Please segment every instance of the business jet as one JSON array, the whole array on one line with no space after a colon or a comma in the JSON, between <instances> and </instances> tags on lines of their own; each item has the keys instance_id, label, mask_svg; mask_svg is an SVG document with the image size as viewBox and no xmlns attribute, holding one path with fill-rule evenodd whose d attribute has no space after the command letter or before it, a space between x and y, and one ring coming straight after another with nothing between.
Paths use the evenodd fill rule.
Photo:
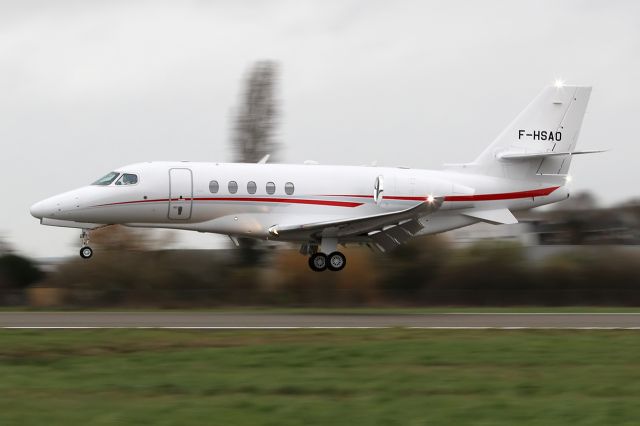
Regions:
<instances>
[{"instance_id":1,"label":"business jet","mask_svg":"<svg viewBox=\"0 0 640 426\"><path fill-rule=\"evenodd\" d=\"M114 224L145 228L165 228L224 234L237 243L238 237L297 243L313 271L340 271L346 266L346 257L338 248L347 244L362 244L386 253L416 236L443 232L481 222L496 224L518 223L512 212L557 202L569 198L568 179L572 156L603 151L576 151L576 145L591 88L556 84L544 89L504 131L471 163L446 165L437 171L396 167L270 164L265 160L255 164L195 162L144 162L117 168L89 185L37 202L29 210L42 224L81 229L81 257L87 259L94 254L88 243L91 230Z\"/></svg>"}]
</instances>

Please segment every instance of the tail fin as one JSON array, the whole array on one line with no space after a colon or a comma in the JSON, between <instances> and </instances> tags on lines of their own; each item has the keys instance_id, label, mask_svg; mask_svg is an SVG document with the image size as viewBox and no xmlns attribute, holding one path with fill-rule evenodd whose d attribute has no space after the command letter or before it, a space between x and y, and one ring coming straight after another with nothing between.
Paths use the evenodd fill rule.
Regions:
<instances>
[{"instance_id":1,"label":"tail fin","mask_svg":"<svg viewBox=\"0 0 640 426\"><path fill-rule=\"evenodd\" d=\"M591 91L590 87L567 86L557 87L551 86L545 88L516 118L474 162L469 171L494 176L516 179L527 179L536 175L555 176L559 178L568 173L572 155L575 151L576 144Z\"/></svg>"}]
</instances>

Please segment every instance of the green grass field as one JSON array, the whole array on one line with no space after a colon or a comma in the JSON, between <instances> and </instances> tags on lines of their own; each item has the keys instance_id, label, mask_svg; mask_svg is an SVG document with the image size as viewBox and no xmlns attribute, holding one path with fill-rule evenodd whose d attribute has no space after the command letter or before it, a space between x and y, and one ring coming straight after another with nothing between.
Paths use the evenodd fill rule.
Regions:
<instances>
[{"instance_id":1,"label":"green grass field","mask_svg":"<svg viewBox=\"0 0 640 426\"><path fill-rule=\"evenodd\" d=\"M530 424L543 425L585 424L593 425L638 424L640 417L640 334L632 331L454 331L390 329L380 330L206 331L114 330L0 331L0 425L280 425L461 425L465 424L498 425Z\"/></svg>"}]
</instances>

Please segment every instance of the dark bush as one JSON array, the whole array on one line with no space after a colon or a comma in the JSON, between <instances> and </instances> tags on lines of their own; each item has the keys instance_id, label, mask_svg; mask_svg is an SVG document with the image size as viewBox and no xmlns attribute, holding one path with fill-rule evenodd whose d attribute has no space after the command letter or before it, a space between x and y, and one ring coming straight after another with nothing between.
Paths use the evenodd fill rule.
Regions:
<instances>
[{"instance_id":1,"label":"dark bush","mask_svg":"<svg viewBox=\"0 0 640 426\"><path fill-rule=\"evenodd\" d=\"M425 289L424 298L427 304L434 305L463 305L492 306L527 304L531 282L531 270L525 259L520 245L507 242L482 242L465 249L452 251L439 271L438 275L431 285Z\"/></svg>"},{"instance_id":2,"label":"dark bush","mask_svg":"<svg viewBox=\"0 0 640 426\"><path fill-rule=\"evenodd\" d=\"M22 289L42 279L44 273L37 267L33 261L24 257L13 254L0 255L0 287L11 289Z\"/></svg>"},{"instance_id":3,"label":"dark bush","mask_svg":"<svg viewBox=\"0 0 640 426\"><path fill-rule=\"evenodd\" d=\"M417 238L393 253L375 254L364 248L345 249L349 263L344 271L317 273L308 270L305 258L293 250L272 250L261 253L264 261L256 265L245 262L241 252L224 250L158 251L120 248L99 250L90 261L75 260L63 265L48 277L46 285L65 289L69 306L193 307L220 306L407 306L497 306L530 305L534 306L577 305L640 306L640 279L639 256L630 250L621 252L598 248L590 249L582 247L572 252L538 261L531 260L526 249L515 243L499 242L485 242L463 249L453 249L440 237ZM18 282L34 282L32 277Z\"/></svg>"},{"instance_id":4,"label":"dark bush","mask_svg":"<svg viewBox=\"0 0 640 426\"><path fill-rule=\"evenodd\" d=\"M428 298L427 290L438 277L442 268L451 254L449 246L439 237L434 236L415 239L393 251L380 257L377 267L381 277L380 286L383 294L387 300L394 303L413 304L420 304L425 303L425 298Z\"/></svg>"}]
</instances>

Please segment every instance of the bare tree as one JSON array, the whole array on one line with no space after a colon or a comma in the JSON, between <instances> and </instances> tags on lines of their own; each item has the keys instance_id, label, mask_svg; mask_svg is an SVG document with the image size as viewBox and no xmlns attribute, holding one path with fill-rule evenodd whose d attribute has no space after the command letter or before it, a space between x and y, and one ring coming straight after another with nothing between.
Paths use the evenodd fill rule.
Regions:
<instances>
[{"instance_id":1,"label":"bare tree","mask_svg":"<svg viewBox=\"0 0 640 426\"><path fill-rule=\"evenodd\" d=\"M12 251L11 245L4 239L4 236L0 235L0 256L2 255L11 253Z\"/></svg>"},{"instance_id":2,"label":"bare tree","mask_svg":"<svg viewBox=\"0 0 640 426\"><path fill-rule=\"evenodd\" d=\"M234 160L238 162L251 163L257 162L269 154L269 161L277 160L278 145L275 139L275 135L279 113L276 95L279 73L278 65L275 61L263 60L254 63L247 74L239 106L234 115L234 124L232 140L234 151ZM241 262L245 264L254 264L259 262L263 254L262 250L257 250L260 245L256 240L248 238L239 238L237 241L241 249L239 253Z\"/></svg>"},{"instance_id":3,"label":"bare tree","mask_svg":"<svg viewBox=\"0 0 640 426\"><path fill-rule=\"evenodd\" d=\"M257 162L265 156L269 154L272 161L275 157L278 146L275 140L275 132L278 121L278 107L275 95L278 81L278 66L276 62L265 60L254 63L247 75L240 105L235 115L235 122L233 140L235 161L240 162L252 163Z\"/></svg>"}]
</instances>

